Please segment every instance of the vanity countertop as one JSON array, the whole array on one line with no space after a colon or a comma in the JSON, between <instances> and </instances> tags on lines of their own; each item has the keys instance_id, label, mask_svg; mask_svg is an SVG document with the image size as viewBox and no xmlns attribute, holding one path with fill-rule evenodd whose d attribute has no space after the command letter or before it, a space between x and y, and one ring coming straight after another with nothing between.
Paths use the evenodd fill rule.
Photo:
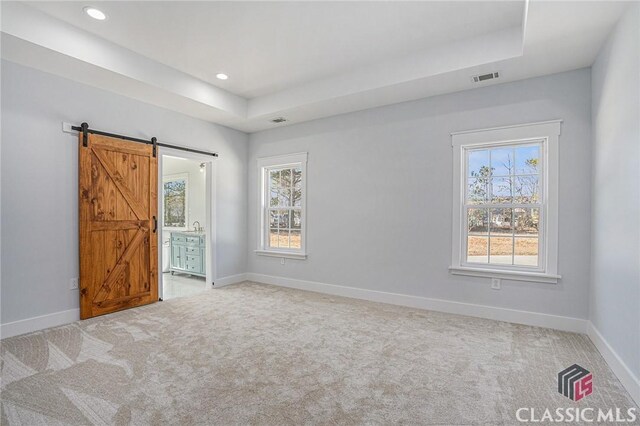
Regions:
<instances>
[{"instance_id":1,"label":"vanity countertop","mask_svg":"<svg viewBox=\"0 0 640 426\"><path fill-rule=\"evenodd\" d=\"M203 236L207 233L204 231L169 231L170 233L175 234L184 234L196 236Z\"/></svg>"}]
</instances>

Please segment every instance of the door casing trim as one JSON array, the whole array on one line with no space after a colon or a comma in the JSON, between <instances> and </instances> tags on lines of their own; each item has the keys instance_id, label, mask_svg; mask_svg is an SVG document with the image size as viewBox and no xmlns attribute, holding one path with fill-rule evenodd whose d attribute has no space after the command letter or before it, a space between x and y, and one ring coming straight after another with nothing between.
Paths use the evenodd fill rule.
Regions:
<instances>
[{"instance_id":1,"label":"door casing trim","mask_svg":"<svg viewBox=\"0 0 640 426\"><path fill-rule=\"evenodd\" d=\"M209 197L209 202L205 202L205 222L207 262L206 263L206 281L207 285L211 285L215 280L217 276L216 229L216 223L214 219L214 214L216 210L216 190L217 168L217 157L169 148L161 147L158 151L158 215L160 224L158 227L158 283L158 295L159 299L163 299L163 274L162 270L163 252L163 248L162 243L164 239L162 223L164 218L163 203L164 199L162 178L163 176L163 157L166 155L200 162L205 164L206 179L205 182L205 195Z\"/></svg>"}]
</instances>

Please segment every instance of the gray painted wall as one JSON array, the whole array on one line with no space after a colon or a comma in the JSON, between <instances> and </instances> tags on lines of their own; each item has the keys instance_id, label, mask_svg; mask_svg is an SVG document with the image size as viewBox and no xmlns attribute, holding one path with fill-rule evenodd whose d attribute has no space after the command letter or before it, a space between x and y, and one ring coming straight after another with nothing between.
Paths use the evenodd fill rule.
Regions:
<instances>
[{"instance_id":1,"label":"gray painted wall","mask_svg":"<svg viewBox=\"0 0 640 426\"><path fill-rule=\"evenodd\" d=\"M78 308L78 291L69 291L69 280L78 274L77 136L61 132L61 121L76 123L87 121L94 128L145 138L156 136L160 140L219 152L217 176L217 256L218 276L223 277L245 272L247 252L246 216L247 158L248 137L244 133L162 109L35 70L4 61L2 65L2 150L1 167L2 289L0 322L4 323L71 309Z\"/></svg>"},{"instance_id":2,"label":"gray painted wall","mask_svg":"<svg viewBox=\"0 0 640 426\"><path fill-rule=\"evenodd\" d=\"M640 82L640 5L635 4L628 11L603 47L592 68L592 82L593 98L592 111L593 133L592 231L590 320L636 376L640 378Z\"/></svg>"},{"instance_id":3,"label":"gray painted wall","mask_svg":"<svg viewBox=\"0 0 640 426\"><path fill-rule=\"evenodd\" d=\"M249 168L249 251L257 247L257 205L259 186L256 157L308 151L308 260L287 260L282 266L279 259L249 254L248 267L251 272L360 288L545 313L587 319L588 303L590 240L590 220L591 108L589 68L565 73L441 96L343 115L250 135ZM504 281L501 291L491 290L488 278L450 276L452 211L452 151L449 132L547 120L564 119L560 141L559 270L563 277L559 285Z\"/></svg>"}]
</instances>

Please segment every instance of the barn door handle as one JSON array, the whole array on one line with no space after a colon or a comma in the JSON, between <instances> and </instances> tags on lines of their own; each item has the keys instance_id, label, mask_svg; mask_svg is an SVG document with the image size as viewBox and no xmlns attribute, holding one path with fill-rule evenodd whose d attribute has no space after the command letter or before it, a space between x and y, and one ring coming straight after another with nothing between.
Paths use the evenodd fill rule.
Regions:
<instances>
[{"instance_id":1,"label":"barn door handle","mask_svg":"<svg viewBox=\"0 0 640 426\"><path fill-rule=\"evenodd\" d=\"M156 233L157 229L157 224L158 224L156 216L153 216L154 225L153 232L154 233Z\"/></svg>"}]
</instances>

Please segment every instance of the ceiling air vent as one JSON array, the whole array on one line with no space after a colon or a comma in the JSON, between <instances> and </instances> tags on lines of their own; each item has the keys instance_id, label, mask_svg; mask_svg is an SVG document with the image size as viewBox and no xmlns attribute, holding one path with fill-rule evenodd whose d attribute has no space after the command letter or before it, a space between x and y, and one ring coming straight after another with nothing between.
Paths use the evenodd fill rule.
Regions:
<instances>
[{"instance_id":1,"label":"ceiling air vent","mask_svg":"<svg viewBox=\"0 0 640 426\"><path fill-rule=\"evenodd\" d=\"M472 82L477 83L489 80L496 79L500 77L499 72L496 71L491 73L480 75L476 75L471 77Z\"/></svg>"},{"instance_id":2,"label":"ceiling air vent","mask_svg":"<svg viewBox=\"0 0 640 426\"><path fill-rule=\"evenodd\" d=\"M283 117L279 117L272 119L271 122L276 123L282 123L287 121L287 119Z\"/></svg>"}]
</instances>

